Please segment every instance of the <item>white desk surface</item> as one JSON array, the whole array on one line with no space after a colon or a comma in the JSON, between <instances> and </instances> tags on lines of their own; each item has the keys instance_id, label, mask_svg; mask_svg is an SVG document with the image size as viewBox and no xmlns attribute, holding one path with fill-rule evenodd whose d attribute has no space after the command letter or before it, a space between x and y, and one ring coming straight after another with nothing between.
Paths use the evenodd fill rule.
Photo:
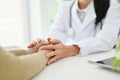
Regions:
<instances>
[{"instance_id":1,"label":"white desk surface","mask_svg":"<svg viewBox=\"0 0 120 80\"><path fill-rule=\"evenodd\" d=\"M98 53L89 55L84 57L76 56L65 58L56 62L52 64L51 64L45 68L45 69L32 79L33 80L120 80L120 73L115 72L104 68L102 68L96 65L89 63L88 64L88 60L98 60L110 57L114 55L114 51L109 51L111 52L102 53Z\"/></svg>"}]
</instances>

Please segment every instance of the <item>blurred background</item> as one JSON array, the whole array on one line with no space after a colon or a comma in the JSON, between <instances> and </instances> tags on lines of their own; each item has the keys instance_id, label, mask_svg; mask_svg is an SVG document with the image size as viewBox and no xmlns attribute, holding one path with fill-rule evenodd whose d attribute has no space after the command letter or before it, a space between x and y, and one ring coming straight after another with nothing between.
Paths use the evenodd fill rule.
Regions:
<instances>
[{"instance_id":1,"label":"blurred background","mask_svg":"<svg viewBox=\"0 0 120 80\"><path fill-rule=\"evenodd\" d=\"M53 21L57 11L58 7L64 0L0 0L0 45L5 46L20 46L22 47L23 45L26 46L32 41L37 39L38 38L45 38L45 36L46 36L50 26Z\"/></svg>"}]
</instances>

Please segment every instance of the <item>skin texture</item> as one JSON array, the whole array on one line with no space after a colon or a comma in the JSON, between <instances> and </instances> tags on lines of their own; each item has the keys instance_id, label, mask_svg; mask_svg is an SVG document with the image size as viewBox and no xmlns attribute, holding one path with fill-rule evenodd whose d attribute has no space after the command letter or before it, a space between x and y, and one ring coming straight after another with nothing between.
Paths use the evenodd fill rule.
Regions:
<instances>
[{"instance_id":1,"label":"skin texture","mask_svg":"<svg viewBox=\"0 0 120 80\"><path fill-rule=\"evenodd\" d=\"M47 64L49 64L56 61L65 57L77 55L80 51L80 48L75 45L64 45L60 40L48 38L48 40L46 41L42 39L38 39L37 42L35 42L31 44L30 44L28 48L30 48L34 50L34 49L32 48L37 47L37 48L35 49L41 50L50 50L51 52L46 54L46 56L48 60ZM78 3L80 9L84 9L89 5L92 0L79 0ZM39 44L37 43L42 44L44 45L36 46ZM35 50L35 52L36 51L38 50ZM43 43L44 41L44 44Z\"/></svg>"},{"instance_id":2,"label":"skin texture","mask_svg":"<svg viewBox=\"0 0 120 80\"><path fill-rule=\"evenodd\" d=\"M44 43L45 43L45 41L47 45L42 45L38 47L40 48L35 48L39 50L37 51L41 50L50 51L49 53L45 54L47 58L48 62L46 63L49 64L56 61L65 57L77 55L78 54L80 49L76 46L74 45L64 45L60 40L48 38L48 40L46 41L44 39ZM32 43L32 44L36 43L36 45L32 46L30 46L31 44L29 46L29 48L33 49L35 47L39 44L42 44L43 41L40 40L43 40L41 39L38 40L37 42ZM37 43L40 41L39 40L41 41L41 42L42 43ZM50 44L47 44L48 43Z\"/></svg>"},{"instance_id":3,"label":"skin texture","mask_svg":"<svg viewBox=\"0 0 120 80\"><path fill-rule=\"evenodd\" d=\"M79 48L77 46L71 45L65 45L60 41L55 39L51 39L50 41L49 39L50 45L46 45L39 48L42 50L54 50L46 55L48 59L48 63L46 64L49 64L56 61L65 57L77 55L79 52Z\"/></svg>"},{"instance_id":4,"label":"skin texture","mask_svg":"<svg viewBox=\"0 0 120 80\"><path fill-rule=\"evenodd\" d=\"M80 9L84 9L89 5L92 0L79 0L78 3Z\"/></svg>"}]
</instances>

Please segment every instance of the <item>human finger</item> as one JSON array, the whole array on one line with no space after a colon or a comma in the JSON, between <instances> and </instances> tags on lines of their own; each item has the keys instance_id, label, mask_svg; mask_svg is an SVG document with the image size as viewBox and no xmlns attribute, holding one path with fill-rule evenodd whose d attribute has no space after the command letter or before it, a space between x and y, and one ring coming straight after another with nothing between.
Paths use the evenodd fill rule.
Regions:
<instances>
[{"instance_id":1,"label":"human finger","mask_svg":"<svg viewBox=\"0 0 120 80\"><path fill-rule=\"evenodd\" d=\"M46 56L48 59L58 54L54 53L56 52L54 51L51 52L46 54Z\"/></svg>"},{"instance_id":2,"label":"human finger","mask_svg":"<svg viewBox=\"0 0 120 80\"><path fill-rule=\"evenodd\" d=\"M35 41L33 41L32 44L34 46L36 46L37 42Z\"/></svg>"},{"instance_id":3,"label":"human finger","mask_svg":"<svg viewBox=\"0 0 120 80\"><path fill-rule=\"evenodd\" d=\"M46 45L50 43L49 42L43 39L42 38L40 42L38 42L42 45Z\"/></svg>"},{"instance_id":4,"label":"human finger","mask_svg":"<svg viewBox=\"0 0 120 80\"><path fill-rule=\"evenodd\" d=\"M39 43L43 40L40 38L38 38L37 41Z\"/></svg>"},{"instance_id":5,"label":"human finger","mask_svg":"<svg viewBox=\"0 0 120 80\"><path fill-rule=\"evenodd\" d=\"M36 45L36 46L39 50L39 46L40 47L44 45L48 45L49 43L49 42L43 39L39 39Z\"/></svg>"},{"instance_id":6,"label":"human finger","mask_svg":"<svg viewBox=\"0 0 120 80\"><path fill-rule=\"evenodd\" d=\"M56 49L56 45L54 45L50 44L50 45L41 46L40 49L43 50L55 50Z\"/></svg>"},{"instance_id":7,"label":"human finger","mask_svg":"<svg viewBox=\"0 0 120 80\"><path fill-rule=\"evenodd\" d=\"M49 59L47 64L50 64L58 60L59 59L61 58L58 56L56 56L54 57L50 59Z\"/></svg>"},{"instance_id":8,"label":"human finger","mask_svg":"<svg viewBox=\"0 0 120 80\"><path fill-rule=\"evenodd\" d=\"M51 38L47 38L48 42L52 39Z\"/></svg>"},{"instance_id":9,"label":"human finger","mask_svg":"<svg viewBox=\"0 0 120 80\"><path fill-rule=\"evenodd\" d=\"M50 38L49 43L55 45L61 43L61 41L56 39L51 39Z\"/></svg>"},{"instance_id":10,"label":"human finger","mask_svg":"<svg viewBox=\"0 0 120 80\"><path fill-rule=\"evenodd\" d=\"M32 48L33 47L32 44L30 44L26 47L28 48Z\"/></svg>"},{"instance_id":11,"label":"human finger","mask_svg":"<svg viewBox=\"0 0 120 80\"><path fill-rule=\"evenodd\" d=\"M37 42L35 41L33 41L29 46L28 44L28 48L34 48L32 47L36 46Z\"/></svg>"}]
</instances>

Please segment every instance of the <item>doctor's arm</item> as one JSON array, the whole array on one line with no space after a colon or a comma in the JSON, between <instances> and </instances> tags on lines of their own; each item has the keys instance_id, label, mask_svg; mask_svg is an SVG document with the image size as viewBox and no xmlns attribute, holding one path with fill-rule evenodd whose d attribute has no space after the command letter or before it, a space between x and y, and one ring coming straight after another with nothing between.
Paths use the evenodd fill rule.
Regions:
<instances>
[{"instance_id":1,"label":"doctor's arm","mask_svg":"<svg viewBox=\"0 0 120 80\"><path fill-rule=\"evenodd\" d=\"M116 43L117 41L118 35L120 28L120 4L118 3L113 3L115 4L111 5L108 11L103 24L102 29L102 30L98 32L95 36L96 37L91 37L83 40L76 43L74 44L77 45L79 48L80 46L81 52L80 50L80 55L87 55L91 53L94 53L103 51L107 51L111 50Z\"/></svg>"}]
</instances>

